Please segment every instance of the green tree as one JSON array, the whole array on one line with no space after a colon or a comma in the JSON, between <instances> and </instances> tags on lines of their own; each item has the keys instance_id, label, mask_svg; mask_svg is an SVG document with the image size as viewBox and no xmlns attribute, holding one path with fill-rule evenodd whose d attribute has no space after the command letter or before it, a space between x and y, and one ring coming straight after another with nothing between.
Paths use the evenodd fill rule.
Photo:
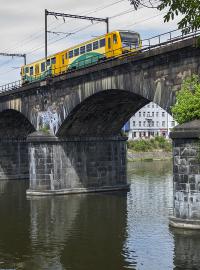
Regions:
<instances>
[{"instance_id":1,"label":"green tree","mask_svg":"<svg viewBox=\"0 0 200 270\"><path fill-rule=\"evenodd\" d=\"M150 8L155 8L161 11L165 9L167 9L167 13L164 17L164 21L167 22L174 19L176 17L174 16L182 15L182 19L178 22L178 27L180 30L181 28L183 33L188 33L188 32L197 30L200 26L200 0L160 0L158 5L156 0L130 0L131 4L133 4L136 10L139 6L144 6Z\"/></svg>"},{"instance_id":2,"label":"green tree","mask_svg":"<svg viewBox=\"0 0 200 270\"><path fill-rule=\"evenodd\" d=\"M177 97L176 104L170 108L173 114L173 116L178 123L181 124L185 122L191 121L195 119L200 119L200 88L199 77L195 75L194 75L190 78L185 80L180 91L177 93Z\"/></svg>"}]
</instances>

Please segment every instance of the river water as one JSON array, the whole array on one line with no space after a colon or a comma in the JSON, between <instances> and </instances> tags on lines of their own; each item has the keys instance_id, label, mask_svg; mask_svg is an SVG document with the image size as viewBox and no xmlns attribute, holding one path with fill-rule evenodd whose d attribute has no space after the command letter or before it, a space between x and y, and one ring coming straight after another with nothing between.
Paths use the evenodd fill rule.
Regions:
<instances>
[{"instance_id":1,"label":"river water","mask_svg":"<svg viewBox=\"0 0 200 270\"><path fill-rule=\"evenodd\" d=\"M131 184L130 192L105 193L34 198L26 198L25 191L29 184L25 181L18 181L0 182L0 269L15 269L38 270L48 269L57 270L120 270L126 269L147 270L183 270L187 269L192 270L200 269L200 232L170 229L168 225L168 218L173 212L173 199L172 165L170 161L156 161L152 162L136 162L128 164L128 177Z\"/></svg>"}]
</instances>

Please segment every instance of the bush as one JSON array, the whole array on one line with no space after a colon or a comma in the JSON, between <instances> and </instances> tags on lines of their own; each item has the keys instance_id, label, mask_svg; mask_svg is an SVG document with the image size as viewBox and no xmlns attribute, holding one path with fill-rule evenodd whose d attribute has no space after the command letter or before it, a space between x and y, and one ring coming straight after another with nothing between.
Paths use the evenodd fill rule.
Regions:
<instances>
[{"instance_id":1,"label":"bush","mask_svg":"<svg viewBox=\"0 0 200 270\"><path fill-rule=\"evenodd\" d=\"M171 107L171 110L173 114L174 119L180 124L200 118L200 88L199 77L196 75L194 75L190 78L185 80L180 91L177 94L177 100L175 105Z\"/></svg>"},{"instance_id":2,"label":"bush","mask_svg":"<svg viewBox=\"0 0 200 270\"><path fill-rule=\"evenodd\" d=\"M149 139L143 139L131 141L128 141L127 144L128 149L132 150L136 152L145 152L158 150L162 150L168 152L169 152L172 150L172 146L171 141L168 140L163 137L159 136L157 136L157 137Z\"/></svg>"}]
</instances>

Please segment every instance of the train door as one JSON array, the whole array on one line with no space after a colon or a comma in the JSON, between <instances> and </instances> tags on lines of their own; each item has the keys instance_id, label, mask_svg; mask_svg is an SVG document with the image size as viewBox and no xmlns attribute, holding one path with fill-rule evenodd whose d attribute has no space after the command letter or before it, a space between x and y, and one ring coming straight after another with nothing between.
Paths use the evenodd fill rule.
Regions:
<instances>
[{"instance_id":1,"label":"train door","mask_svg":"<svg viewBox=\"0 0 200 270\"><path fill-rule=\"evenodd\" d=\"M63 53L59 56L61 57L60 60L60 64L61 70L60 68L61 73L64 73L66 70L66 53Z\"/></svg>"},{"instance_id":2,"label":"train door","mask_svg":"<svg viewBox=\"0 0 200 270\"><path fill-rule=\"evenodd\" d=\"M122 53L120 53L119 38L119 34L118 36L116 32L115 31L112 35L112 42L113 56L116 56Z\"/></svg>"},{"instance_id":3,"label":"train door","mask_svg":"<svg viewBox=\"0 0 200 270\"><path fill-rule=\"evenodd\" d=\"M36 64L35 67L35 77L38 77L40 73L40 71L39 64Z\"/></svg>"},{"instance_id":4,"label":"train door","mask_svg":"<svg viewBox=\"0 0 200 270\"><path fill-rule=\"evenodd\" d=\"M113 56L112 45L113 41L112 43L112 34L110 33L111 34L107 34L106 37L106 57L109 58Z\"/></svg>"}]
</instances>

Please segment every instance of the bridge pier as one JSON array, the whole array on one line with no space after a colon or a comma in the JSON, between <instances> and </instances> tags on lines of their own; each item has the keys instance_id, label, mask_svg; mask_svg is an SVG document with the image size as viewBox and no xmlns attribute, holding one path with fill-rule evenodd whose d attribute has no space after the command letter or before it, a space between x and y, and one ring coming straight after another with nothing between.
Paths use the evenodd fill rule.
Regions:
<instances>
[{"instance_id":1,"label":"bridge pier","mask_svg":"<svg viewBox=\"0 0 200 270\"><path fill-rule=\"evenodd\" d=\"M35 132L28 136L30 179L30 186L26 193L29 195L40 195L61 194L74 193L91 192L115 190L124 189L128 188L126 173L126 138L121 137L99 138L78 138L76 137L63 139L61 140L53 135L50 135L39 132Z\"/></svg>"},{"instance_id":2,"label":"bridge pier","mask_svg":"<svg viewBox=\"0 0 200 270\"><path fill-rule=\"evenodd\" d=\"M4 139L0 141L0 181L3 180L10 180L29 179L29 172L28 167L29 169L28 158L28 149L27 142L23 140L13 139L14 140L8 139Z\"/></svg>"},{"instance_id":3,"label":"bridge pier","mask_svg":"<svg viewBox=\"0 0 200 270\"><path fill-rule=\"evenodd\" d=\"M196 120L177 126L171 134L171 137L173 141L173 167L174 189L174 216L170 218L170 225L174 227L193 229L200 229L200 120Z\"/></svg>"}]
</instances>

